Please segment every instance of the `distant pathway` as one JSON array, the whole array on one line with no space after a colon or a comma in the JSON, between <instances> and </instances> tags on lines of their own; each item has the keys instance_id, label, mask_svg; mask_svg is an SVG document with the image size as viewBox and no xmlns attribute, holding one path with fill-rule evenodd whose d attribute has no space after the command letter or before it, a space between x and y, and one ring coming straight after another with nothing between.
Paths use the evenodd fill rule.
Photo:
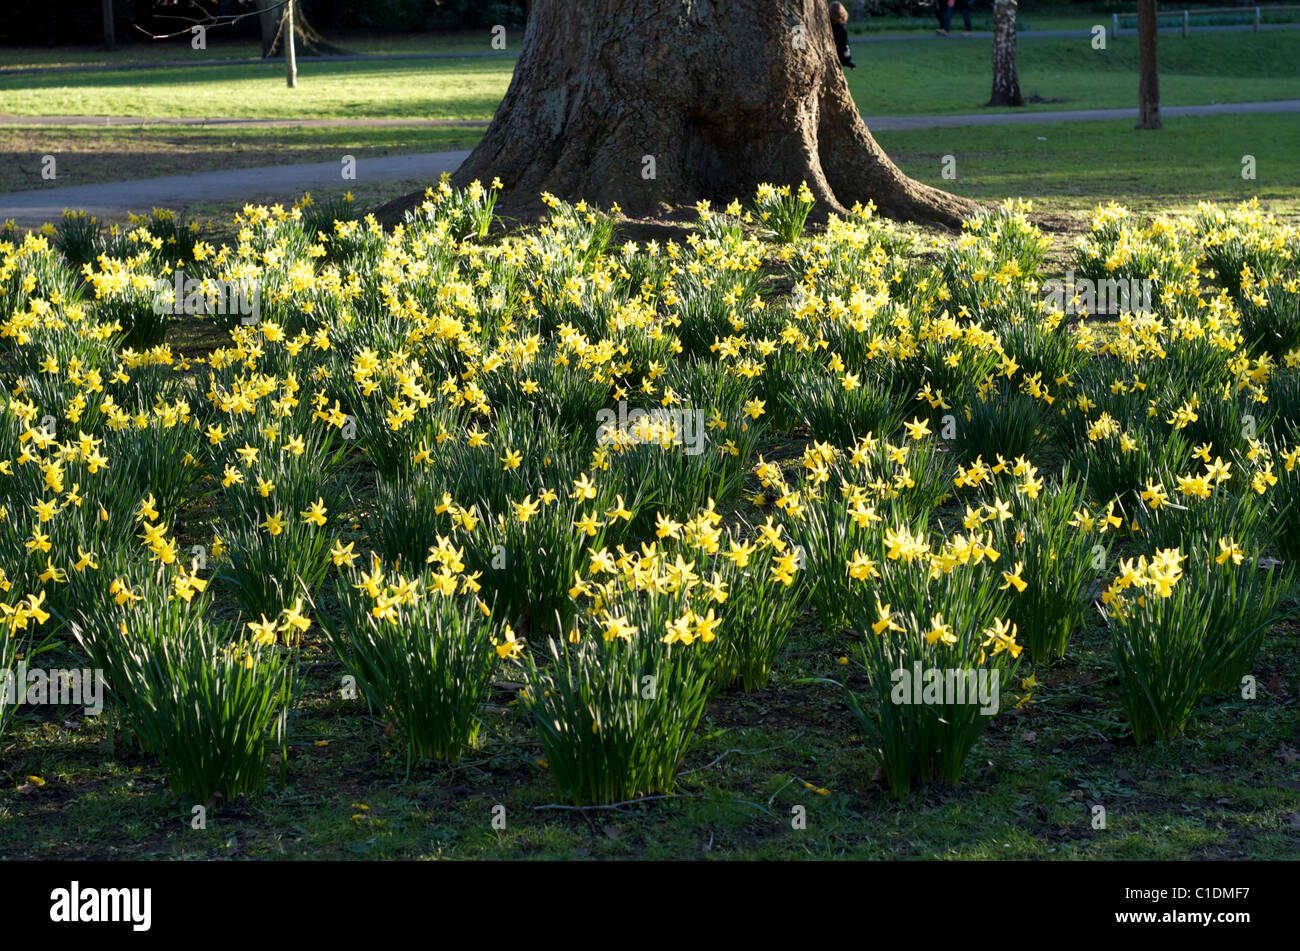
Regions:
<instances>
[{"instance_id":1,"label":"distant pathway","mask_svg":"<svg viewBox=\"0 0 1300 951\"><path fill-rule=\"evenodd\" d=\"M1137 108L1120 109L1067 110L1059 111L1022 111L939 116L891 117L864 117L864 121L872 130L902 130L977 125L991 125L1064 122L1137 118ZM1300 99L1183 106L1162 106L1160 110L1162 117L1276 113L1300 113Z\"/></svg>"},{"instance_id":2,"label":"distant pathway","mask_svg":"<svg viewBox=\"0 0 1300 951\"><path fill-rule=\"evenodd\" d=\"M358 119L238 118L95 116L28 116L0 115L0 126L142 127L147 126L223 127L236 126L277 127L337 127L341 128L432 127L486 128L491 123L486 120L452 120L409 118ZM932 128L954 126L1052 122L1136 118L1137 109L1094 109L1082 110L989 112L970 114L897 117L863 117L869 128L888 130ZM1162 115L1175 116L1250 113L1284 113L1300 111L1300 100L1272 100L1266 101L1161 107Z\"/></svg>"},{"instance_id":3,"label":"distant pathway","mask_svg":"<svg viewBox=\"0 0 1300 951\"><path fill-rule=\"evenodd\" d=\"M120 116L28 116L0 114L0 126L142 127L147 126L225 127L234 126L293 127L453 127L485 128L491 123L487 120L462 120L413 118L355 119L340 118L322 119L274 118L150 117Z\"/></svg>"},{"instance_id":4,"label":"distant pathway","mask_svg":"<svg viewBox=\"0 0 1300 951\"><path fill-rule=\"evenodd\" d=\"M259 196L302 192L308 189L346 185L352 181L342 179L340 161L236 169L91 185L58 187L21 192L0 193L0 220L13 218L20 227L31 227L59 219L64 208L82 209L98 217L119 216L128 211L143 212L154 206L180 209L196 202L253 199ZM454 172L469 154L466 150L357 159L356 183L410 180L436 181L443 172Z\"/></svg>"}]
</instances>

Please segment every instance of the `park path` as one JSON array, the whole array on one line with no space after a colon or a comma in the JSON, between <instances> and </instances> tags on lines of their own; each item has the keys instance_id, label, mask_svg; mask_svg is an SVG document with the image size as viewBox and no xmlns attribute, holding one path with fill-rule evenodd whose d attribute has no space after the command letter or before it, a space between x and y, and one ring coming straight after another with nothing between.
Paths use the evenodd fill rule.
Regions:
<instances>
[{"instance_id":1,"label":"park path","mask_svg":"<svg viewBox=\"0 0 1300 951\"><path fill-rule=\"evenodd\" d=\"M244 126L273 128L278 127L342 128L435 127L485 128L491 124L486 120L459 120L404 118L333 118L329 119L96 116L34 116L0 115L0 126L69 127L115 127L176 126L210 128ZM885 130L918 129L955 126L1009 124L1136 118L1136 109L1092 109L995 112L968 114L901 117L881 116L863 118L870 128ZM1162 114L1170 116L1300 112L1300 100L1270 100L1251 102L1162 107Z\"/></svg>"},{"instance_id":2,"label":"park path","mask_svg":"<svg viewBox=\"0 0 1300 951\"><path fill-rule=\"evenodd\" d=\"M8 68L0 68L0 76L63 72L86 72L257 65L282 65L281 58L256 58L149 61L86 65L73 64ZM471 58L516 57L519 50L465 50L448 52L369 54L353 54L327 57L298 56L298 63L418 60ZM855 36L849 40L854 44L884 42L941 39L932 31L872 36ZM1017 31L1017 39L1050 38L1092 38L1090 29ZM1190 26L1190 33L1256 30L1253 24ZM1260 24L1259 30L1289 29L1300 28L1300 23ZM963 37L958 30L947 39L991 39L992 32L975 32L969 37ZM1159 28L1160 34L1182 34L1182 26ZM1111 21L1099 14L1099 23L1111 31ZM1113 35L1131 35L1136 33L1136 28L1121 30Z\"/></svg>"},{"instance_id":3,"label":"park path","mask_svg":"<svg viewBox=\"0 0 1300 951\"><path fill-rule=\"evenodd\" d=\"M100 217L120 216L127 211L142 211L154 206L180 209L197 202L252 199L344 184L339 160L216 171L82 186L57 186L18 192L0 193L0 220L13 218L19 226L31 227L60 218L63 208L80 208ZM863 117L870 130L880 131L965 126L1063 122L1137 118L1137 109L1084 110L998 113L941 116ZM357 159L355 180L359 183L410 180L435 181L442 172L454 171L469 154L466 150ZM1165 107L1160 111L1167 117L1234 114L1300 113L1300 100L1272 101ZM436 120L241 120L248 125L309 125L320 122L343 125L422 125ZM164 121L135 119L130 122ZM16 117L0 117L1 123ZM218 120L229 125L235 120ZM43 117L52 120L68 117Z\"/></svg>"},{"instance_id":4,"label":"park path","mask_svg":"<svg viewBox=\"0 0 1300 951\"><path fill-rule=\"evenodd\" d=\"M212 128L236 126L327 128L325 127L358 127L373 128L396 127L458 127L485 128L491 123L487 120L450 120L446 119L396 118L377 119L371 118L347 119L255 118L164 117L112 116L57 116L27 116L0 114L0 126L115 127L176 126Z\"/></svg>"},{"instance_id":5,"label":"park path","mask_svg":"<svg viewBox=\"0 0 1300 951\"><path fill-rule=\"evenodd\" d=\"M192 204L211 201L253 200L263 196L297 194L310 189L346 185L339 160L323 162L236 169L99 184L0 193L0 220L13 219L20 227L31 227L59 219L64 208L82 209L98 217L117 217L128 211L143 212L154 206L180 210ZM469 154L467 150L364 158L356 160L356 183L413 180L436 182L443 172L453 172Z\"/></svg>"}]
</instances>

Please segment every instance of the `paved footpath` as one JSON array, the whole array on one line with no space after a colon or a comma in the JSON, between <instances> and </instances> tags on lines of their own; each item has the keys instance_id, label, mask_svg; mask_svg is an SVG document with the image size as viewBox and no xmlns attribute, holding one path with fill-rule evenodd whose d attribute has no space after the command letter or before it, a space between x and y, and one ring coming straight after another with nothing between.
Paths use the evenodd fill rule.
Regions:
<instances>
[{"instance_id":1,"label":"paved footpath","mask_svg":"<svg viewBox=\"0 0 1300 951\"><path fill-rule=\"evenodd\" d=\"M154 117L119 116L38 116L0 115L0 126L49 127L119 127L174 126L208 128L238 127L381 128L395 127L486 128L491 124L486 120L455 120L411 118L357 119ZM1095 110L1034 110L969 114L901 117L881 116L863 118L870 128L888 130L934 128L940 127L1136 118L1137 109L1099 109ZM1271 100L1267 101L1162 107L1162 114L1170 116L1300 112L1300 100Z\"/></svg>"},{"instance_id":2,"label":"paved footpath","mask_svg":"<svg viewBox=\"0 0 1300 951\"><path fill-rule=\"evenodd\" d=\"M81 186L58 187L0 194L0 220L13 219L21 227L34 227L48 221L57 221L65 208L82 209L99 217L123 215L127 211L144 212L155 206L179 210L196 202L255 199L259 196L299 193L310 189L351 184L341 178L342 165L336 161L239 169ZM412 180L436 182L442 172L453 172L470 153L466 150L357 159L355 183Z\"/></svg>"},{"instance_id":3,"label":"paved footpath","mask_svg":"<svg viewBox=\"0 0 1300 951\"><path fill-rule=\"evenodd\" d=\"M119 216L128 211L143 211L154 206L181 209L195 202L250 199L265 195L293 193L344 184L339 161L235 169L93 185L49 187L20 192L0 193L0 220L12 218L24 228L59 219L64 208L80 208L98 216ZM949 116L863 117L869 128L878 131L967 126L1062 122L1137 118L1137 109L1088 110L987 113ZM454 171L469 154L466 150L357 159L355 179L358 183L409 180L436 180L443 171ZM1161 108L1163 117L1236 114L1299 113L1300 99L1257 102ZM309 125L322 122L339 125L406 126L434 123L441 120L298 120L240 120L249 125ZM170 120L112 118L113 123L165 122ZM69 117L36 117L56 124ZM2 123L21 117L0 117Z\"/></svg>"},{"instance_id":4,"label":"paved footpath","mask_svg":"<svg viewBox=\"0 0 1300 951\"><path fill-rule=\"evenodd\" d=\"M1121 109L1067 110L1055 111L1021 111L939 116L889 117L863 117L870 130L903 130L961 126L1064 122L1117 119L1136 119L1139 111L1135 108ZM1300 113L1300 100L1273 100L1269 101L1182 106L1161 106L1161 117L1278 113Z\"/></svg>"},{"instance_id":5,"label":"paved footpath","mask_svg":"<svg viewBox=\"0 0 1300 951\"><path fill-rule=\"evenodd\" d=\"M210 128L220 128L236 126L327 128L325 127L410 127L485 128L491 124L489 120L461 120L412 118L360 119L241 118L119 116L29 116L0 114L0 126L112 127L176 126Z\"/></svg>"}]
</instances>

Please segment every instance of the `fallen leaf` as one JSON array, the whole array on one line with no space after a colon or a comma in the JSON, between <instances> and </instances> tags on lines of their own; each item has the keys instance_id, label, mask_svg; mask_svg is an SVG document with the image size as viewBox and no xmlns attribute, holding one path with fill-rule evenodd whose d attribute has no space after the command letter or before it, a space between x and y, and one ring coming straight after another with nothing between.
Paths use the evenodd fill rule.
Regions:
<instances>
[{"instance_id":1,"label":"fallen leaf","mask_svg":"<svg viewBox=\"0 0 1300 951\"><path fill-rule=\"evenodd\" d=\"M1276 755L1281 759L1284 765L1289 765L1300 759L1300 754L1294 749L1288 746L1285 742L1281 742L1278 751Z\"/></svg>"},{"instance_id":2,"label":"fallen leaf","mask_svg":"<svg viewBox=\"0 0 1300 951\"><path fill-rule=\"evenodd\" d=\"M621 830L619 828L609 825L605 825L602 830L606 836L612 840L615 840L619 838L621 834Z\"/></svg>"},{"instance_id":3,"label":"fallen leaf","mask_svg":"<svg viewBox=\"0 0 1300 951\"><path fill-rule=\"evenodd\" d=\"M1037 738L1037 731L1026 731L1021 736L1021 741L1027 743L1033 743Z\"/></svg>"}]
</instances>

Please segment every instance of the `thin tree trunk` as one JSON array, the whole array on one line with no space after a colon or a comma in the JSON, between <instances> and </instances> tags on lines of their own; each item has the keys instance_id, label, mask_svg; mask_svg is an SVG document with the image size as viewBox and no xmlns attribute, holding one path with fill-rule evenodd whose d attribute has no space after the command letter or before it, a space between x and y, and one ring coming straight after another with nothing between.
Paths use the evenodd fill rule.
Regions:
<instances>
[{"instance_id":1,"label":"thin tree trunk","mask_svg":"<svg viewBox=\"0 0 1300 951\"><path fill-rule=\"evenodd\" d=\"M1139 84L1139 116L1136 129L1161 129L1161 122L1159 104L1157 53L1158 28L1156 0L1138 0Z\"/></svg>"},{"instance_id":2,"label":"thin tree trunk","mask_svg":"<svg viewBox=\"0 0 1300 951\"><path fill-rule=\"evenodd\" d=\"M102 0L102 8L103 28L105 49L112 51L117 49L114 18L113 0Z\"/></svg>"},{"instance_id":3,"label":"thin tree trunk","mask_svg":"<svg viewBox=\"0 0 1300 951\"><path fill-rule=\"evenodd\" d=\"M1019 0L995 0L994 5L992 52L992 87L991 96L987 106L1022 106L1024 102L1019 85L1016 61L1016 17Z\"/></svg>"},{"instance_id":4,"label":"thin tree trunk","mask_svg":"<svg viewBox=\"0 0 1300 951\"><path fill-rule=\"evenodd\" d=\"M288 0L284 12L285 21L283 32L283 40L285 53L287 87L292 88L297 88L296 57L294 31L294 0Z\"/></svg>"},{"instance_id":5,"label":"thin tree trunk","mask_svg":"<svg viewBox=\"0 0 1300 951\"><path fill-rule=\"evenodd\" d=\"M533 208L541 192L621 207L631 215L659 215L706 198L723 201L751 195L758 183L808 184L822 211L845 213L852 204L873 201L884 215L954 227L979 208L974 202L918 183L902 173L874 141L855 106L834 49L827 3L822 0L729 0L725 3L676 0L535 0L513 79L484 138L452 179L458 185L500 177L506 187L505 204ZM389 203L376 216L389 225L422 200L422 191Z\"/></svg>"}]
</instances>

